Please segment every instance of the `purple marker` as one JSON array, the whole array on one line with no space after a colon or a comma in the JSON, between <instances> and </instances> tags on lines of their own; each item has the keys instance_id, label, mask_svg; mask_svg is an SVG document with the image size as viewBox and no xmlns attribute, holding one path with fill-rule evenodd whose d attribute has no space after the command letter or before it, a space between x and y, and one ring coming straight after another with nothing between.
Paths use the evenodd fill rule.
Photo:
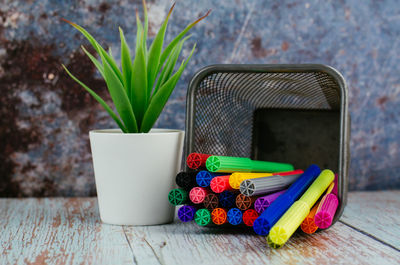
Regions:
<instances>
[{"instance_id":1,"label":"purple marker","mask_svg":"<svg viewBox=\"0 0 400 265\"><path fill-rule=\"evenodd\" d=\"M180 207L178 211L178 215L179 219L183 222L188 222L193 220L195 215L196 209L194 206L186 205L181 207Z\"/></svg>"},{"instance_id":2,"label":"purple marker","mask_svg":"<svg viewBox=\"0 0 400 265\"><path fill-rule=\"evenodd\" d=\"M254 209L260 214L277 198L287 190L283 190L281 191L264 196L257 199L254 204Z\"/></svg>"}]
</instances>

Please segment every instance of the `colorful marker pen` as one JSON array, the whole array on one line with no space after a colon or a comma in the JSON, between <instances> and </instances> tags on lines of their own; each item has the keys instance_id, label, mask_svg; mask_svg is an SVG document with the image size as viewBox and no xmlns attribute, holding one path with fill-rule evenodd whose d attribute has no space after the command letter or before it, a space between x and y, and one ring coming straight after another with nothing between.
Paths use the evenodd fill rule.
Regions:
<instances>
[{"instance_id":1,"label":"colorful marker pen","mask_svg":"<svg viewBox=\"0 0 400 265\"><path fill-rule=\"evenodd\" d=\"M268 237L271 242L280 246L284 245L291 236L301 224L306 217L309 213L311 208L321 196L328 187L334 180L334 173L330 170L323 170L317 178L300 198L291 206L271 229Z\"/></svg>"},{"instance_id":2,"label":"colorful marker pen","mask_svg":"<svg viewBox=\"0 0 400 265\"><path fill-rule=\"evenodd\" d=\"M169 192L168 197L169 202L174 205L179 205L187 203L189 198L188 193L186 190L179 188L177 189L173 189Z\"/></svg>"},{"instance_id":3,"label":"colorful marker pen","mask_svg":"<svg viewBox=\"0 0 400 265\"><path fill-rule=\"evenodd\" d=\"M242 194L240 194L236 196L236 207L244 211L252 207L255 201L258 197L252 197L246 196Z\"/></svg>"},{"instance_id":4,"label":"colorful marker pen","mask_svg":"<svg viewBox=\"0 0 400 265\"><path fill-rule=\"evenodd\" d=\"M313 234L318 228L315 223L314 221L314 217L318 208L319 204L319 202L317 202L306 217L301 224L301 230L306 233L309 234Z\"/></svg>"},{"instance_id":5,"label":"colorful marker pen","mask_svg":"<svg viewBox=\"0 0 400 265\"><path fill-rule=\"evenodd\" d=\"M229 181L230 175L227 175L223 176L218 176L212 179L210 183L210 187L212 191L216 193L220 193L226 190L232 190L231 185L230 187Z\"/></svg>"},{"instance_id":6,"label":"colorful marker pen","mask_svg":"<svg viewBox=\"0 0 400 265\"><path fill-rule=\"evenodd\" d=\"M178 211L178 218L183 222L188 222L194 220L194 216L197 209L193 206L187 205L183 205L185 206L180 207Z\"/></svg>"},{"instance_id":7,"label":"colorful marker pen","mask_svg":"<svg viewBox=\"0 0 400 265\"><path fill-rule=\"evenodd\" d=\"M280 195L254 222L253 228L256 233L260 235L267 235L271 228L294 202L309 186L317 177L321 173L320 168L316 165L311 165L287 190L284 194Z\"/></svg>"},{"instance_id":8,"label":"colorful marker pen","mask_svg":"<svg viewBox=\"0 0 400 265\"><path fill-rule=\"evenodd\" d=\"M240 157L216 156L210 156L206 161L206 166L209 171L214 172L223 172L227 173L232 172L278 172L289 171L294 169L291 164L262 161L252 160L248 158Z\"/></svg>"},{"instance_id":9,"label":"colorful marker pen","mask_svg":"<svg viewBox=\"0 0 400 265\"><path fill-rule=\"evenodd\" d=\"M197 153L192 153L190 154L189 154L186 160L187 166L192 169L197 169L203 167L205 167L206 159L212 155Z\"/></svg>"},{"instance_id":10,"label":"colorful marker pen","mask_svg":"<svg viewBox=\"0 0 400 265\"><path fill-rule=\"evenodd\" d=\"M339 203L337 196L332 193L332 191L335 185L336 184L332 183L327 193L322 199L314 217L314 221L317 226L322 229L326 229L327 228L331 225L336 211Z\"/></svg>"},{"instance_id":11,"label":"colorful marker pen","mask_svg":"<svg viewBox=\"0 0 400 265\"><path fill-rule=\"evenodd\" d=\"M247 179L251 179L256 178L273 176L273 173L257 173L239 172L236 172L232 173L229 179L229 183L232 188L235 189L239 189L240 187L241 182Z\"/></svg>"},{"instance_id":12,"label":"colorful marker pen","mask_svg":"<svg viewBox=\"0 0 400 265\"><path fill-rule=\"evenodd\" d=\"M237 208L231 208L227 213L227 218L229 223L233 225L238 225L242 223L242 211Z\"/></svg>"},{"instance_id":13,"label":"colorful marker pen","mask_svg":"<svg viewBox=\"0 0 400 265\"><path fill-rule=\"evenodd\" d=\"M204 207L209 210L214 210L212 209L218 208L219 204L219 200L217 195L213 193L210 193L206 195L203 202Z\"/></svg>"},{"instance_id":14,"label":"colorful marker pen","mask_svg":"<svg viewBox=\"0 0 400 265\"><path fill-rule=\"evenodd\" d=\"M271 203L282 194L287 190L283 190L281 191L264 196L263 197L259 197L254 203L254 209L260 214L267 208L268 208Z\"/></svg>"},{"instance_id":15,"label":"colorful marker pen","mask_svg":"<svg viewBox=\"0 0 400 265\"><path fill-rule=\"evenodd\" d=\"M196 211L194 219L197 225L198 224L200 226L205 226L211 223L211 214L209 210L205 209L200 209Z\"/></svg>"},{"instance_id":16,"label":"colorful marker pen","mask_svg":"<svg viewBox=\"0 0 400 265\"><path fill-rule=\"evenodd\" d=\"M245 211L244 210L243 217L243 222L245 225L250 227L254 225L254 221L259 217L259 214L253 209L249 209Z\"/></svg>"},{"instance_id":17,"label":"colorful marker pen","mask_svg":"<svg viewBox=\"0 0 400 265\"><path fill-rule=\"evenodd\" d=\"M240 187L240 192L245 195L248 196L262 195L285 189L295 181L301 174L297 174L291 175L286 176L276 175L272 176L253 179L247 179L241 182Z\"/></svg>"},{"instance_id":18,"label":"colorful marker pen","mask_svg":"<svg viewBox=\"0 0 400 265\"><path fill-rule=\"evenodd\" d=\"M201 187L207 187L209 186L212 179L218 176L219 176L223 175L219 173L213 173L206 170L201 170L203 171L199 171L196 176L196 183Z\"/></svg>"},{"instance_id":19,"label":"colorful marker pen","mask_svg":"<svg viewBox=\"0 0 400 265\"><path fill-rule=\"evenodd\" d=\"M197 186L196 182L196 178L197 172L179 172L176 176L176 184L180 187L184 189L189 191L190 190L194 187Z\"/></svg>"},{"instance_id":20,"label":"colorful marker pen","mask_svg":"<svg viewBox=\"0 0 400 265\"><path fill-rule=\"evenodd\" d=\"M213 223L217 225L221 225L226 223L227 221L227 211L225 209L221 208L215 208L211 213L211 218Z\"/></svg>"},{"instance_id":21,"label":"colorful marker pen","mask_svg":"<svg viewBox=\"0 0 400 265\"><path fill-rule=\"evenodd\" d=\"M220 206L227 209L234 207L235 206L235 202L236 196L233 192L229 191L224 191L218 195Z\"/></svg>"},{"instance_id":22,"label":"colorful marker pen","mask_svg":"<svg viewBox=\"0 0 400 265\"><path fill-rule=\"evenodd\" d=\"M190 190L189 195L190 200L195 204L199 204L203 202L205 197L208 193L210 193L207 189L200 187L195 187Z\"/></svg>"}]
</instances>

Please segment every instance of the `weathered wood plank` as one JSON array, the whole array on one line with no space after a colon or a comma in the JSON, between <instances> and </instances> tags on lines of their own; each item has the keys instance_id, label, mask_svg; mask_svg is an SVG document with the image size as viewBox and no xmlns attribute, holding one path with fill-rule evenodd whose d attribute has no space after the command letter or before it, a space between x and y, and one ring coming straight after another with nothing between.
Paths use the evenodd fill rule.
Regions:
<instances>
[{"instance_id":1,"label":"weathered wood plank","mask_svg":"<svg viewBox=\"0 0 400 265\"><path fill-rule=\"evenodd\" d=\"M369 234L390 245L400 250L400 191L378 191L374 192L353 192L349 194L348 203L340 220L346 224L356 228L364 233Z\"/></svg>"},{"instance_id":2,"label":"weathered wood plank","mask_svg":"<svg viewBox=\"0 0 400 265\"><path fill-rule=\"evenodd\" d=\"M0 199L0 264L133 264L133 256L125 237L122 227L101 224L98 215L96 198L73 198L69 199L51 198L47 199Z\"/></svg>"},{"instance_id":3,"label":"weathered wood plank","mask_svg":"<svg viewBox=\"0 0 400 265\"><path fill-rule=\"evenodd\" d=\"M125 227L126 234L130 242L138 264L230 264L329 264L398 264L400 260L400 253L395 250L368 237L341 223L337 223L330 229L310 236L302 234L296 234L283 248L276 250L268 248L264 237L252 234L236 232L227 230L223 231L218 228L201 228L193 223L185 224L176 222L170 225L146 227Z\"/></svg>"}]
</instances>

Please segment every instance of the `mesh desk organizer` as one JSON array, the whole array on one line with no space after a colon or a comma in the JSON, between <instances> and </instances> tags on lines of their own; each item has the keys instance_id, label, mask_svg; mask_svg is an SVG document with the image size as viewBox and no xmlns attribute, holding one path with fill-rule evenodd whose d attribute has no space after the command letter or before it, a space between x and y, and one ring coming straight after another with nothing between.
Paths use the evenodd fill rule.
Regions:
<instances>
[{"instance_id":1,"label":"mesh desk organizer","mask_svg":"<svg viewBox=\"0 0 400 265\"><path fill-rule=\"evenodd\" d=\"M255 160L259 160L292 163L296 169L305 169L312 164L316 164L322 168L328 168L338 174L338 193L339 205L332 224L339 220L347 201L348 169L350 157L349 148L350 118L348 113L347 88L344 80L339 72L329 66L312 64L272 65L240 65L211 65L197 72L190 82L187 99L185 157L192 152L226 156L248 157Z\"/></svg>"}]
</instances>

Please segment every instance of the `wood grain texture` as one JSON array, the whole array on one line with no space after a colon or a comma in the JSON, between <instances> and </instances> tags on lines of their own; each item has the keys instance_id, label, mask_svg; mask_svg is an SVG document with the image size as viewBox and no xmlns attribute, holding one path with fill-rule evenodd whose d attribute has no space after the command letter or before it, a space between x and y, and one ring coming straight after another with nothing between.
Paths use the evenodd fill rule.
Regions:
<instances>
[{"instance_id":1,"label":"wood grain texture","mask_svg":"<svg viewBox=\"0 0 400 265\"><path fill-rule=\"evenodd\" d=\"M349 194L348 203L341 218L342 222L356 228L364 233L369 234L399 250L400 250L400 191L378 191L374 192L353 192Z\"/></svg>"},{"instance_id":2,"label":"wood grain texture","mask_svg":"<svg viewBox=\"0 0 400 265\"><path fill-rule=\"evenodd\" d=\"M283 248L276 250L268 247L264 237L248 233L225 230L223 231L219 228L202 228L193 223L182 223L177 222L168 225L147 227L125 227L127 237L131 243L133 252L139 264L225 264L229 265L236 264L359 264L398 264L400 260L400 252L380 243L357 231L339 222L335 224L332 228L313 235L306 235L302 233L296 233Z\"/></svg>"},{"instance_id":3,"label":"wood grain texture","mask_svg":"<svg viewBox=\"0 0 400 265\"><path fill-rule=\"evenodd\" d=\"M383 231L376 231L377 227L398 224L398 218L388 219L381 214L382 220L368 219L374 212L364 209L359 210L358 215L356 209L366 207L362 202L370 199L375 201L378 208L393 211L398 203L398 192L378 192L376 193L355 193L350 195L344 218L352 226L338 222L332 228L313 235L295 234L283 248L275 250L268 247L264 238L242 230L211 228L202 228L193 223L181 223L177 221L169 225L128 227L106 225L100 223L96 198L6 199L0 199L0 264L172 264L188 264L192 265L199 264L296 264L400 264L400 251L375 239L390 240L380 235ZM393 228L392 239L400 238L399 231ZM377 225L363 224L364 219ZM376 197L382 197L381 202L377 202ZM358 232L362 228L366 232Z\"/></svg>"},{"instance_id":4,"label":"wood grain texture","mask_svg":"<svg viewBox=\"0 0 400 265\"><path fill-rule=\"evenodd\" d=\"M0 242L1 246L0 253L0 264L133 264L132 254L121 227L101 224L98 215L96 198L84 199L77 198L69 199L54 198L50 199L0 199Z\"/></svg>"}]
</instances>

